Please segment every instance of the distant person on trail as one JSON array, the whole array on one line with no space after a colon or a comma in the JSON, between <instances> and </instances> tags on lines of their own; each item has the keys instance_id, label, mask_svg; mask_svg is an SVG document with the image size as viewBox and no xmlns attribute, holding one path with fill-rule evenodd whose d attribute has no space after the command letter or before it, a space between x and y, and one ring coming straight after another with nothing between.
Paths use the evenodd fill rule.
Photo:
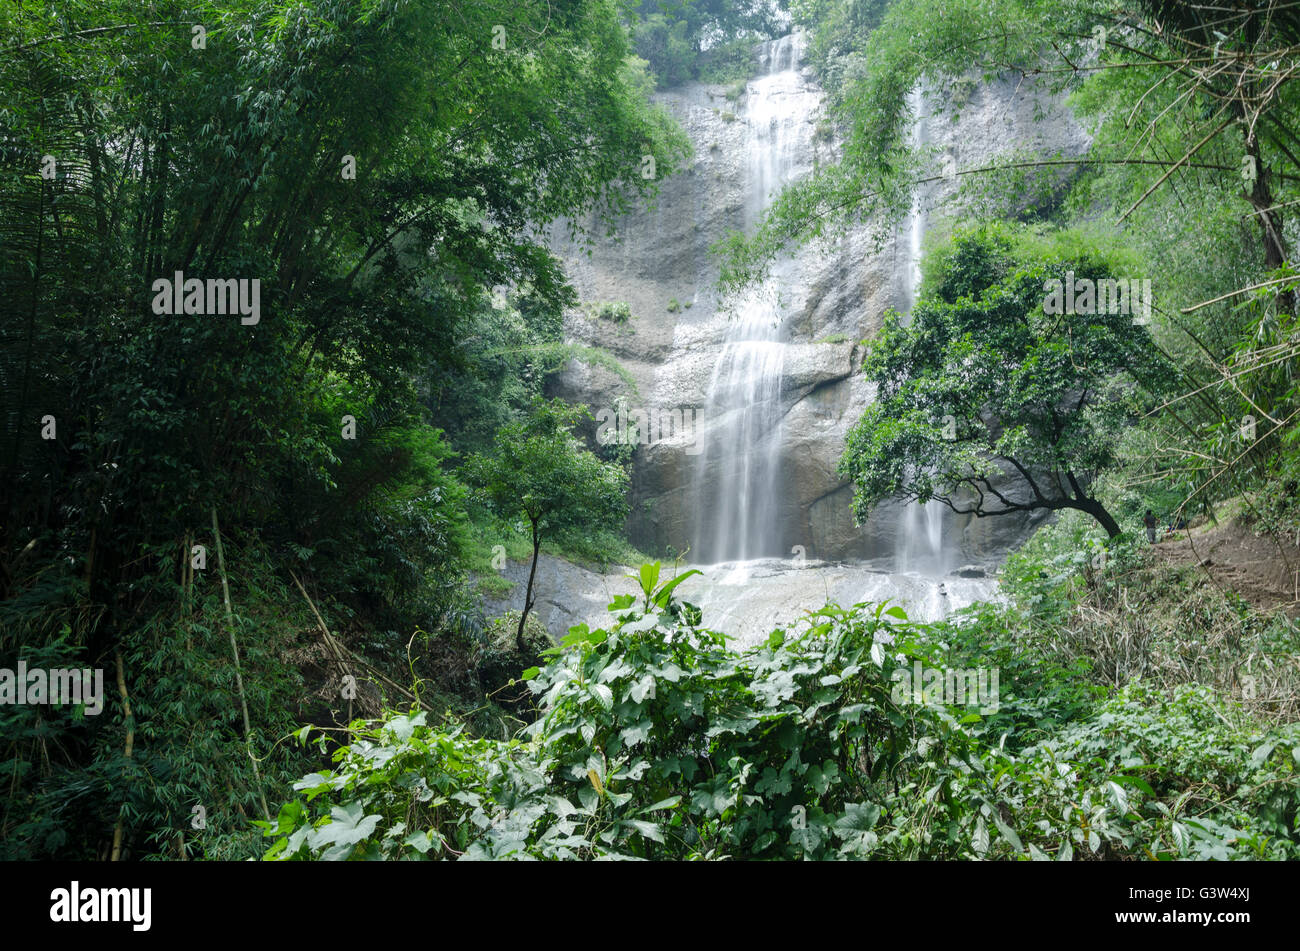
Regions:
<instances>
[{"instance_id":1,"label":"distant person on trail","mask_svg":"<svg viewBox=\"0 0 1300 951\"><path fill-rule=\"evenodd\" d=\"M1156 538L1157 518L1149 508L1144 515L1143 522L1146 529L1146 533L1150 544L1156 544Z\"/></svg>"}]
</instances>

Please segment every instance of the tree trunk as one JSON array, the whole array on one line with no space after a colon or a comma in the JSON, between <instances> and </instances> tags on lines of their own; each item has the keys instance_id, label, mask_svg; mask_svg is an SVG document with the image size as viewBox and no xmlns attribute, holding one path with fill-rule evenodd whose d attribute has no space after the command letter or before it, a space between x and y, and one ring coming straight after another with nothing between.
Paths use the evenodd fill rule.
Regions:
<instances>
[{"instance_id":1,"label":"tree trunk","mask_svg":"<svg viewBox=\"0 0 1300 951\"><path fill-rule=\"evenodd\" d=\"M1264 248L1264 267L1266 271L1274 271L1282 267L1287 261L1289 256L1283 230L1283 222L1274 205L1274 196L1271 189L1269 169L1264 165L1257 138L1247 133L1245 144L1246 154L1254 160L1256 174L1248 192L1242 192L1245 199L1255 210L1255 217L1260 230ZM1295 313L1295 294L1289 290L1276 295L1280 309L1289 313Z\"/></svg>"},{"instance_id":2,"label":"tree trunk","mask_svg":"<svg viewBox=\"0 0 1300 951\"><path fill-rule=\"evenodd\" d=\"M530 519L532 525L533 557L526 589L525 601L518 628L516 638L518 650L523 654L527 651L524 640L524 633L526 620L533 606L534 600L533 592L535 575L540 551L540 538L537 519Z\"/></svg>"},{"instance_id":3,"label":"tree trunk","mask_svg":"<svg viewBox=\"0 0 1300 951\"><path fill-rule=\"evenodd\" d=\"M1074 507L1092 516L1108 533L1108 537L1112 539L1121 534L1121 530L1117 522L1101 504L1094 499L1082 499Z\"/></svg>"}]
</instances>

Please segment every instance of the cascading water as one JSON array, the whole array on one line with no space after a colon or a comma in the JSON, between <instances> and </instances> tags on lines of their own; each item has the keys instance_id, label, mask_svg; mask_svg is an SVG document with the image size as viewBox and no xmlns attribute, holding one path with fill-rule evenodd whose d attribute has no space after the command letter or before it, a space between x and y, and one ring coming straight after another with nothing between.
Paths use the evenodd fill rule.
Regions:
<instances>
[{"instance_id":1,"label":"cascading water","mask_svg":"<svg viewBox=\"0 0 1300 951\"><path fill-rule=\"evenodd\" d=\"M997 598L992 562L1033 526L1009 521L969 523L942 507L882 503L864 527L852 524L850 490L837 471L845 440L873 394L860 366L862 340L875 334L887 307L910 313L917 290L921 245L943 185L922 196L892 241L880 246L872 221L851 221L775 264L769 281L725 314L714 290L718 260L709 250L733 228L752 233L779 188L838 158L835 137L816 135L823 90L800 62L803 37L793 35L756 46L759 70L740 98L712 83L688 83L655 96L676 117L696 148L688 168L664 181L656 206L627 215L619 241L581 247L556 228L555 244L585 301L626 301L638 321L621 329L581 312L566 317L566 335L614 353L636 380L650 414L659 413L658 439L642 431L634 459L629 535L645 551L687 552L683 560L702 571L686 579L676 593L703 609L706 624L749 645L828 603L889 602L902 605L913 619L934 620L977 600ZM1020 140L1050 141L1064 154L1085 155L1089 139L1065 113L1047 126L1036 121L1040 98L1020 101L1018 88L998 81L980 91L956 123L926 119L915 92L916 141L945 152L945 166L980 167ZM628 566L600 575L546 557L539 611L556 634L579 622L606 625L611 596L629 590ZM555 380L556 394L608 409L627 393L624 376L575 361ZM680 413L683 425L664 434L663 412Z\"/></svg>"},{"instance_id":2,"label":"cascading water","mask_svg":"<svg viewBox=\"0 0 1300 951\"><path fill-rule=\"evenodd\" d=\"M721 340L698 421L704 453L696 458L693 481L691 561L705 570L685 583L681 594L702 608L711 626L737 636L741 644L756 642L778 624L791 624L803 613L833 601L845 606L867 601L902 603L914 618L932 620L966 604L993 596L994 583L986 578L950 577L952 549L945 539L945 516L938 502L878 511L874 519L897 519L892 527L875 521L866 530L891 530L897 542L886 570L882 564L813 562L798 556L798 531L787 518L796 486L787 484L795 433L787 432L782 420L792 394L786 392L792 347L810 341L792 341L783 317L798 312L802 299L781 301L781 290L796 299L808 289L800 280L799 261L792 257L775 262L766 281L732 306L724 324L682 322L684 349L706 340ZM760 47L766 73L748 84L744 104L747 156L743 169L744 224L750 233L779 188L807 172L811 163L813 118L820 106L820 92L799 73L803 37L794 33ZM909 314L918 289L927 195L921 194L909 217L907 236L900 235L896 295L901 310ZM917 144L926 144L926 127L918 90L913 99Z\"/></svg>"},{"instance_id":3,"label":"cascading water","mask_svg":"<svg viewBox=\"0 0 1300 951\"><path fill-rule=\"evenodd\" d=\"M894 557L896 571L938 577L947 574L952 568L950 553L944 541L944 511L940 502L931 501L926 503L914 503L903 507L898 516ZM922 245L926 224L927 187L921 185L914 198L907 224L906 304L904 322L909 324L921 282ZM928 122L922 88L918 85L909 96L909 105L915 120L912 139L914 148L923 148L929 143Z\"/></svg>"},{"instance_id":4,"label":"cascading water","mask_svg":"<svg viewBox=\"0 0 1300 951\"><path fill-rule=\"evenodd\" d=\"M782 389L787 342L783 333L778 289L783 285L784 262L778 262L768 280L734 304L724 343L714 368L702 416L706 432L705 453L700 457L693 556L703 564L787 555L790 547L776 515L782 498ZM745 187L745 226L751 229L775 194L798 172L810 148L812 115L820 100L798 73L804 37L796 32L763 45L766 74L747 84L745 115L749 151Z\"/></svg>"}]
</instances>

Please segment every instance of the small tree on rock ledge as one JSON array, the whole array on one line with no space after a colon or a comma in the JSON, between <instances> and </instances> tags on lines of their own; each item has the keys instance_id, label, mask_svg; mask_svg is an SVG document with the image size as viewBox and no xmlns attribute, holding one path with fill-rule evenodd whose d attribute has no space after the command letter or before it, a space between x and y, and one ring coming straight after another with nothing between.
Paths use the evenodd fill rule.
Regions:
<instances>
[{"instance_id":1,"label":"small tree on rock ledge","mask_svg":"<svg viewBox=\"0 0 1300 951\"><path fill-rule=\"evenodd\" d=\"M839 470L855 484L854 515L863 522L875 506L891 496L924 503L934 498L957 513L980 517L1072 508L1089 514L1113 537L1121 533L1118 523L1094 494L1097 476L1115 464L1118 439L1137 414L1141 389L1159 393L1171 375L1131 305L1117 313L1048 313L1044 305L1053 280L1093 281L1141 277L1121 256L1100 252L1069 231L1048 238L1032 230L994 224L958 232L951 244L936 251L909 325L892 312L869 349L864 369L878 396L849 434Z\"/></svg>"},{"instance_id":2,"label":"small tree on rock ledge","mask_svg":"<svg viewBox=\"0 0 1300 951\"><path fill-rule=\"evenodd\" d=\"M477 487L499 517L511 520L522 515L530 523L533 554L516 640L521 652L526 650L523 634L528 616L534 605L534 584L543 532L554 533L600 525L620 527L627 513L628 474L617 464L603 462L584 448L571 431L572 424L589 414L582 408L571 407L560 400L548 401L537 399L527 419L509 423L497 430L493 455L475 454L466 460L463 474L466 482Z\"/></svg>"}]
</instances>

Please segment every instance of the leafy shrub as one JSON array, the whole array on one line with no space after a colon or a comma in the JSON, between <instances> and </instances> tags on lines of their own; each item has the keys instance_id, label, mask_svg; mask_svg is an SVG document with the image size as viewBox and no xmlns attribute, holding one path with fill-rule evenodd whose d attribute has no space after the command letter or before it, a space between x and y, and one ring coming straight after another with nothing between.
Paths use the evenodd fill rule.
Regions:
<instances>
[{"instance_id":1,"label":"leafy shrub","mask_svg":"<svg viewBox=\"0 0 1300 951\"><path fill-rule=\"evenodd\" d=\"M587 305L587 312L600 319L609 321L618 324L626 324L632 317L630 305L627 301L603 301Z\"/></svg>"},{"instance_id":2,"label":"leafy shrub","mask_svg":"<svg viewBox=\"0 0 1300 951\"><path fill-rule=\"evenodd\" d=\"M262 824L272 859L443 858L879 858L1294 857L1297 853L1295 773L1300 757L1300 730L1293 726L1267 732L1229 725L1204 689L1192 687L1170 698L1137 684L1103 703L1070 672L1016 653L1009 618L988 606L936 626L911 623L900 608L882 605L828 606L744 653L727 649L725 636L703 627L699 609L671 597L688 572L660 585L658 563L640 569L641 598L616 597L609 628L576 627L547 667L524 672L542 713L518 738L505 741L470 739L459 725L431 727L424 713L354 726L355 741L335 754L336 769L305 776L275 822ZM937 702L911 703L894 689L897 672L913 664L971 663L1007 665L1001 700L989 715Z\"/></svg>"}]
</instances>

